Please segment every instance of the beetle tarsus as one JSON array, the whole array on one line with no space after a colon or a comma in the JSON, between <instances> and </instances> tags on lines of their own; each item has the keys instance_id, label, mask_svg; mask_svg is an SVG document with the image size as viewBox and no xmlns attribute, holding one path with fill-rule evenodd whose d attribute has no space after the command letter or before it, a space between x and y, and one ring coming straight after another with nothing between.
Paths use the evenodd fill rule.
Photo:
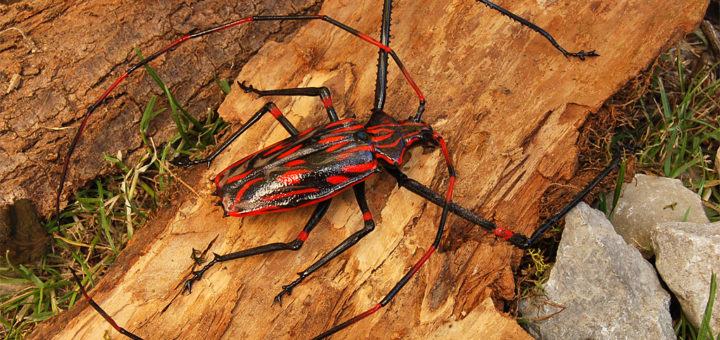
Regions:
<instances>
[{"instance_id":1,"label":"beetle tarsus","mask_svg":"<svg viewBox=\"0 0 720 340\"><path fill-rule=\"evenodd\" d=\"M565 52L564 55L567 57L576 57L580 59L581 60L585 60L586 57L595 57L600 55L595 52L595 50L593 50L586 52L583 50L579 50L581 51L573 53L569 52Z\"/></svg>"},{"instance_id":2,"label":"beetle tarsus","mask_svg":"<svg viewBox=\"0 0 720 340\"><path fill-rule=\"evenodd\" d=\"M274 303L278 303L281 307L282 305L282 299L283 295L287 294L289 296L291 295L292 289L294 287L290 287L289 285L285 285L284 284L283 289L274 299L273 305Z\"/></svg>"},{"instance_id":3,"label":"beetle tarsus","mask_svg":"<svg viewBox=\"0 0 720 340\"><path fill-rule=\"evenodd\" d=\"M185 282L183 286L182 293L183 295L186 291L189 294L193 293L192 292L192 284L196 281L200 280L203 274L203 273L202 269L201 271L192 271L192 277Z\"/></svg>"},{"instance_id":4,"label":"beetle tarsus","mask_svg":"<svg viewBox=\"0 0 720 340\"><path fill-rule=\"evenodd\" d=\"M179 167L188 168L192 166L204 163L206 163L208 168L210 167L212 161L213 160L209 158L197 160L190 160L188 156L184 155L183 155L169 162L172 164Z\"/></svg>"},{"instance_id":5,"label":"beetle tarsus","mask_svg":"<svg viewBox=\"0 0 720 340\"><path fill-rule=\"evenodd\" d=\"M247 85L246 86L245 81L239 82L241 81L237 81L237 85L246 93L250 93L251 92L259 96L260 96L260 94L258 90L251 85Z\"/></svg>"},{"instance_id":6,"label":"beetle tarsus","mask_svg":"<svg viewBox=\"0 0 720 340\"><path fill-rule=\"evenodd\" d=\"M300 283L304 278L305 277L301 276L300 277L291 283L287 285L282 286L283 290L275 297L274 302L275 303L276 302L281 305L282 305L282 298L285 294L289 296L291 295L292 289Z\"/></svg>"},{"instance_id":7,"label":"beetle tarsus","mask_svg":"<svg viewBox=\"0 0 720 340\"><path fill-rule=\"evenodd\" d=\"M221 255L214 253L214 258L200 270L191 272L192 277L190 278L184 283L182 291L183 295L187 291L189 295L191 292L192 285L195 281L199 281L202 277L205 271L212 267L215 263L219 262Z\"/></svg>"}]
</instances>

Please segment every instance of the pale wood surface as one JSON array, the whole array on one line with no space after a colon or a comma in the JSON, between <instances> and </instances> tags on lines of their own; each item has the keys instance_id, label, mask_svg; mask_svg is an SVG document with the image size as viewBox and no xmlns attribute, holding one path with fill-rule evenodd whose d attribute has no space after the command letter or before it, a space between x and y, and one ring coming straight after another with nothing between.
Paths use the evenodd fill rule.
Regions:
<instances>
[{"instance_id":1,"label":"pale wood surface","mask_svg":"<svg viewBox=\"0 0 720 340\"><path fill-rule=\"evenodd\" d=\"M446 138L458 169L454 201L516 232L531 233L537 224L537 200L551 183L566 181L575 171L577 133L587 116L677 38L692 30L704 12L706 1L504 1L500 4L546 28L569 50L596 49L601 57L583 62L565 59L545 39L473 1L397 1L391 43L429 100L424 119ZM308 338L376 304L432 242L441 210L397 187L389 175L379 174L368 180L368 199L377 223L376 231L301 284L282 306L272 305L273 297L303 269L362 225L362 218L350 190L336 197L325 217L300 251L245 259L216 266L195 286L192 294L176 298L164 314L161 310L171 301L191 263L190 248L203 248L217 236L211 251L221 253L267 243L294 239L313 207L262 216L223 219L205 180L242 156L285 137L283 129L268 116L216 160L210 170L195 170L187 173L198 180L199 197L188 195L176 214L164 212L155 223L139 233L106 278L92 292L99 304L127 329L147 338L216 338L233 339ZM459 218L448 219L447 251L435 254L388 307L344 331L336 338L528 338L518 325L492 308L515 296L513 272L523 252L479 229L471 240L459 240L452 232L468 228ZM303 27L291 40L267 44L242 68L239 78L263 89L328 85L342 117L347 110L366 120L371 106L377 50L321 21ZM98 338L110 327L83 302L78 307L40 327L34 339L54 334L57 339ZM328 1L321 12L375 37L379 32L380 9L378 1ZM410 176L442 193L446 188L447 176L441 153L414 150L404 169ZM317 99L279 99L274 101L301 130L327 120ZM415 113L417 100L395 67L391 66L387 111L400 119ZM241 123L266 102L234 89L221 108L222 116ZM241 39L253 28L249 26L230 33Z\"/></svg>"}]
</instances>

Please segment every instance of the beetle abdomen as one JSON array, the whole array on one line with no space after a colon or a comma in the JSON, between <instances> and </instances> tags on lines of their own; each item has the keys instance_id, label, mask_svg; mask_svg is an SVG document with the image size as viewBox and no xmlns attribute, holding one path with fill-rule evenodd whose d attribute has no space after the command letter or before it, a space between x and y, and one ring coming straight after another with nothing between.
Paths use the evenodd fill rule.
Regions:
<instances>
[{"instance_id":1,"label":"beetle abdomen","mask_svg":"<svg viewBox=\"0 0 720 340\"><path fill-rule=\"evenodd\" d=\"M225 211L231 216L245 216L274 211L280 211L316 203L331 197L368 177L378 171L377 164L369 138L364 126L354 119L348 119L307 130L267 147L233 164L216 176L215 183Z\"/></svg>"}]
</instances>

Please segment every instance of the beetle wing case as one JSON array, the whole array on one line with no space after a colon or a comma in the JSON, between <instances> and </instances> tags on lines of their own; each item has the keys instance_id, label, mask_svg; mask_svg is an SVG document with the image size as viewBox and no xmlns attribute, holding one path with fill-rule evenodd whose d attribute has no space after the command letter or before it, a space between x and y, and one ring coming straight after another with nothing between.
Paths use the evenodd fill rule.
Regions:
<instances>
[{"instance_id":1,"label":"beetle wing case","mask_svg":"<svg viewBox=\"0 0 720 340\"><path fill-rule=\"evenodd\" d=\"M289 209L313 204L331 197L367 178L378 170L375 156L364 126L354 119L346 119L310 129L269 146L233 164L218 174L215 181L226 214L234 216L244 216Z\"/></svg>"}]
</instances>

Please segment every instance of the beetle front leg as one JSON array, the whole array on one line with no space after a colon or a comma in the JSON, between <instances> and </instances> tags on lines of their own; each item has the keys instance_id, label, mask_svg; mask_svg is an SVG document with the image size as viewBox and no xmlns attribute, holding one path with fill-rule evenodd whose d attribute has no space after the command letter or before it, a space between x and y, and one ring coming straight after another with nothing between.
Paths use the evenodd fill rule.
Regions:
<instances>
[{"instance_id":1,"label":"beetle front leg","mask_svg":"<svg viewBox=\"0 0 720 340\"><path fill-rule=\"evenodd\" d=\"M324 86L322 87L313 87L293 88L270 90L261 90L257 89L251 85L247 85L243 82L238 81L237 85L247 93L251 92L255 94L259 97L270 96L315 96L320 97L321 101L327 112L329 118L332 123L339 120L332 101L330 92L328 88Z\"/></svg>"}]
</instances>

